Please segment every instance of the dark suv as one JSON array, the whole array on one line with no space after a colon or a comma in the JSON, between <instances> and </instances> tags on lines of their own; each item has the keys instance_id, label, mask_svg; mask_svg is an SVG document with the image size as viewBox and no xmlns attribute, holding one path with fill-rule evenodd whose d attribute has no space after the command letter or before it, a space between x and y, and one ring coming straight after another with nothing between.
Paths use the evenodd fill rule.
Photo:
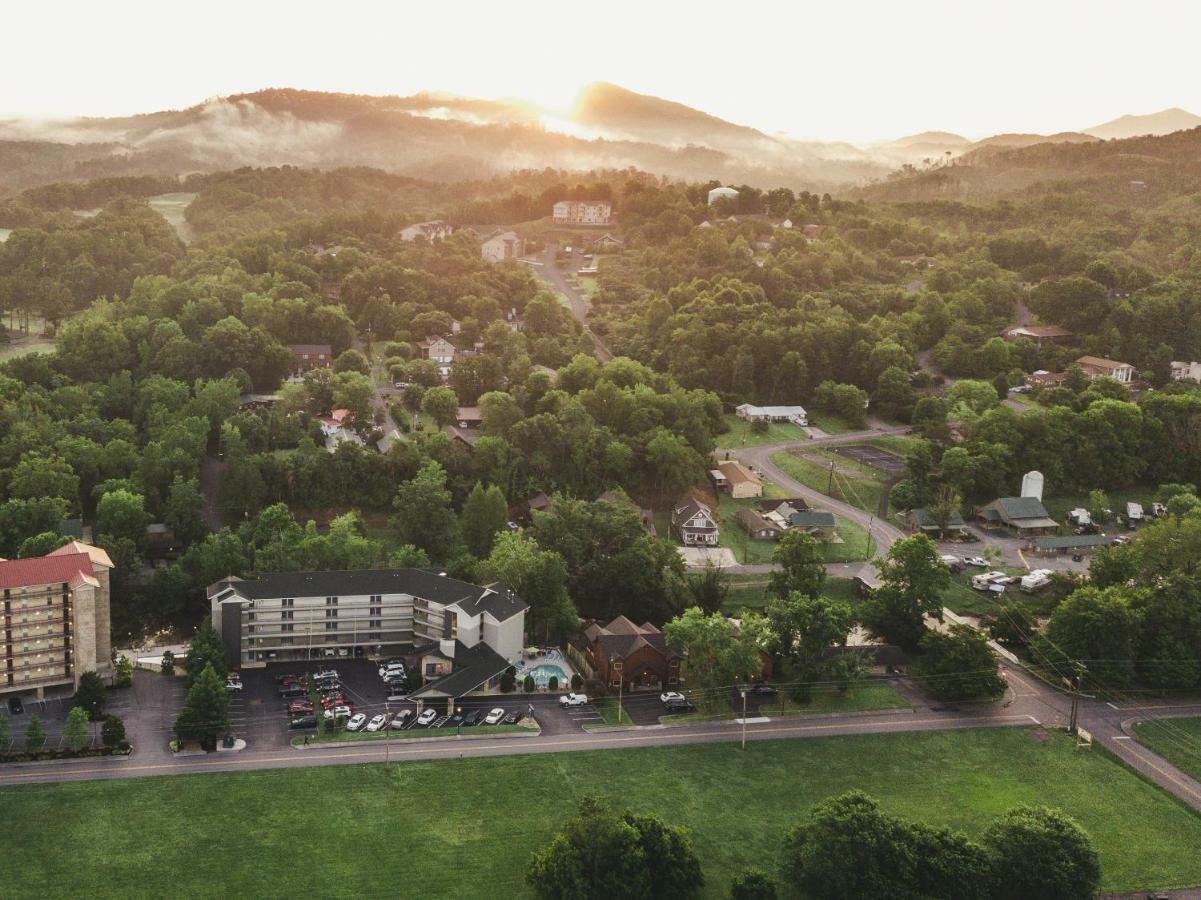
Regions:
<instances>
[{"instance_id":1,"label":"dark suv","mask_svg":"<svg viewBox=\"0 0 1201 900\"><path fill-rule=\"evenodd\" d=\"M688 700L675 699L668 701L665 705L665 709L667 713L682 713L695 711L696 707Z\"/></svg>"}]
</instances>

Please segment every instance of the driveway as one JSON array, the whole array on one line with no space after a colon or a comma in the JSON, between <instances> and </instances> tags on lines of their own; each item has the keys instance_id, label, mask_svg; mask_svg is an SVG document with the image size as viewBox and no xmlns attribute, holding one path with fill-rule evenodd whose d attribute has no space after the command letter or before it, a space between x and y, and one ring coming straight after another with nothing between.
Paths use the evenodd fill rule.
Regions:
<instances>
[{"instance_id":1,"label":"driveway","mask_svg":"<svg viewBox=\"0 0 1201 900\"><path fill-rule=\"evenodd\" d=\"M572 315L593 339L596 357L602 362L607 362L612 358L612 354L596 334L592 332L588 323L588 315L592 306L587 297L568 282L563 271L556 264L555 255L558 249L558 242L548 241L543 255L541 259L542 265L534 271L537 276L550 284L555 291L567 298ZM574 254L566 265L574 270L576 258Z\"/></svg>"}]
</instances>

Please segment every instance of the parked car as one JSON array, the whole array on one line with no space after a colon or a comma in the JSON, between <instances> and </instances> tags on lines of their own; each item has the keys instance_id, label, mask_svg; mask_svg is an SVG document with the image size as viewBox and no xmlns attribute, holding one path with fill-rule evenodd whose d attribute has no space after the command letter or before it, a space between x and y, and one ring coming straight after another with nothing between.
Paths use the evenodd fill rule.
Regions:
<instances>
[{"instance_id":1,"label":"parked car","mask_svg":"<svg viewBox=\"0 0 1201 900\"><path fill-rule=\"evenodd\" d=\"M352 708L346 705L329 708L324 711L324 718L328 720L334 720L346 718L350 718L354 715Z\"/></svg>"},{"instance_id":2,"label":"parked car","mask_svg":"<svg viewBox=\"0 0 1201 900\"><path fill-rule=\"evenodd\" d=\"M682 693L673 691L668 691L660 694L660 701L664 704L677 700L684 700L685 698Z\"/></svg>"},{"instance_id":3,"label":"parked car","mask_svg":"<svg viewBox=\"0 0 1201 900\"><path fill-rule=\"evenodd\" d=\"M525 718L526 714L524 711L516 711L508 714L503 720L504 724L518 724Z\"/></svg>"},{"instance_id":4,"label":"parked car","mask_svg":"<svg viewBox=\"0 0 1201 900\"><path fill-rule=\"evenodd\" d=\"M972 557L964 557L963 560L964 564L976 567L987 568L989 564L984 558L977 556Z\"/></svg>"},{"instance_id":5,"label":"parked car","mask_svg":"<svg viewBox=\"0 0 1201 900\"><path fill-rule=\"evenodd\" d=\"M289 703L287 709L290 714L297 715L301 715L314 712L314 708L311 701L294 701Z\"/></svg>"},{"instance_id":6,"label":"parked car","mask_svg":"<svg viewBox=\"0 0 1201 900\"><path fill-rule=\"evenodd\" d=\"M417 720L418 725L429 726L438 716L437 711L433 709L427 709L421 713Z\"/></svg>"},{"instance_id":7,"label":"parked car","mask_svg":"<svg viewBox=\"0 0 1201 900\"><path fill-rule=\"evenodd\" d=\"M240 677L237 673L231 673L227 678L225 684L227 691L236 692L241 692L243 689L243 684Z\"/></svg>"},{"instance_id":8,"label":"parked car","mask_svg":"<svg viewBox=\"0 0 1201 900\"><path fill-rule=\"evenodd\" d=\"M403 694L407 695L408 691L408 681L404 678L397 678L387 681L385 685L391 694Z\"/></svg>"},{"instance_id":9,"label":"parked car","mask_svg":"<svg viewBox=\"0 0 1201 900\"><path fill-rule=\"evenodd\" d=\"M774 696L777 694L777 690L772 686L764 682L761 682L754 685L750 688L750 692L752 695L763 696Z\"/></svg>"},{"instance_id":10,"label":"parked car","mask_svg":"<svg viewBox=\"0 0 1201 900\"><path fill-rule=\"evenodd\" d=\"M364 729L369 732L377 732L385 726L387 719L386 715L380 714L373 717Z\"/></svg>"},{"instance_id":11,"label":"parked car","mask_svg":"<svg viewBox=\"0 0 1201 900\"><path fill-rule=\"evenodd\" d=\"M292 673L287 673L276 676L277 683L282 685L298 683L303 680L304 676L300 674Z\"/></svg>"},{"instance_id":12,"label":"parked car","mask_svg":"<svg viewBox=\"0 0 1201 900\"><path fill-rule=\"evenodd\" d=\"M464 725L469 726L474 726L480 724L483 720L485 716L485 712L481 709L469 713L465 716Z\"/></svg>"},{"instance_id":13,"label":"parked car","mask_svg":"<svg viewBox=\"0 0 1201 900\"><path fill-rule=\"evenodd\" d=\"M14 695L8 699L8 708L11 715L21 715L24 711L23 704L19 696Z\"/></svg>"},{"instance_id":14,"label":"parked car","mask_svg":"<svg viewBox=\"0 0 1201 900\"><path fill-rule=\"evenodd\" d=\"M447 721L447 726L452 727L456 727L462 725L464 722L464 716L459 713L454 713Z\"/></svg>"},{"instance_id":15,"label":"parked car","mask_svg":"<svg viewBox=\"0 0 1201 900\"><path fill-rule=\"evenodd\" d=\"M307 696L308 692L305 688L298 684L284 685L279 689L278 694L281 698Z\"/></svg>"},{"instance_id":16,"label":"parked car","mask_svg":"<svg viewBox=\"0 0 1201 900\"><path fill-rule=\"evenodd\" d=\"M346 725L346 729L351 732L359 731L367 721L366 715L362 713L358 713L350 718Z\"/></svg>"},{"instance_id":17,"label":"parked car","mask_svg":"<svg viewBox=\"0 0 1201 900\"><path fill-rule=\"evenodd\" d=\"M493 708L487 715L484 720L484 723L488 725L493 725L501 723L505 716L505 710L501 708Z\"/></svg>"},{"instance_id":18,"label":"parked car","mask_svg":"<svg viewBox=\"0 0 1201 900\"><path fill-rule=\"evenodd\" d=\"M325 679L339 679L340 675L336 669L328 669L316 673L313 677L318 680Z\"/></svg>"},{"instance_id":19,"label":"parked car","mask_svg":"<svg viewBox=\"0 0 1201 900\"><path fill-rule=\"evenodd\" d=\"M666 704L666 711L669 713L682 713L695 711L696 707L686 699L674 700Z\"/></svg>"},{"instance_id":20,"label":"parked car","mask_svg":"<svg viewBox=\"0 0 1201 900\"><path fill-rule=\"evenodd\" d=\"M585 705L589 702L587 696L583 694L572 693L568 693L560 697L560 705L564 707L572 707Z\"/></svg>"},{"instance_id":21,"label":"parked car","mask_svg":"<svg viewBox=\"0 0 1201 900\"><path fill-rule=\"evenodd\" d=\"M396 730L402 729L408 724L411 719L413 714L412 710L405 709L397 713L392 720L389 727Z\"/></svg>"},{"instance_id":22,"label":"parked car","mask_svg":"<svg viewBox=\"0 0 1201 900\"><path fill-rule=\"evenodd\" d=\"M314 728L318 725L316 716L310 713L292 718L289 723L289 728L294 729L299 729Z\"/></svg>"}]
</instances>

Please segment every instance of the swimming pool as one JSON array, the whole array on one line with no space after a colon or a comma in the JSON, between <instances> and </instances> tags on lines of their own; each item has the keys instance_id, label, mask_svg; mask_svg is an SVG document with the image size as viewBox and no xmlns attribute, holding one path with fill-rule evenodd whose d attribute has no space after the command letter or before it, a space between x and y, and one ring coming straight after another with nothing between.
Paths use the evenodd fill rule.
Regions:
<instances>
[{"instance_id":1,"label":"swimming pool","mask_svg":"<svg viewBox=\"0 0 1201 900\"><path fill-rule=\"evenodd\" d=\"M532 675L536 684L543 685L547 683L552 676L557 678L560 685L565 685L568 679L566 674L562 668L556 665L542 663L526 671L526 674Z\"/></svg>"}]
</instances>

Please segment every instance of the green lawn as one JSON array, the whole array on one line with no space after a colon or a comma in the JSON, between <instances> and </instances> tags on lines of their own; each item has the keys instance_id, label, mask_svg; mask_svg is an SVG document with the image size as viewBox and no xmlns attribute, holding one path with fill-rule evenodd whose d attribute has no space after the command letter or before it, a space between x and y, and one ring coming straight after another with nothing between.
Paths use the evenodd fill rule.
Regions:
<instances>
[{"instance_id":1,"label":"green lawn","mask_svg":"<svg viewBox=\"0 0 1201 900\"><path fill-rule=\"evenodd\" d=\"M847 562L862 561L876 554L879 549L878 541L869 539L866 529L840 516L835 516L836 532L842 539L842 543L823 543L822 548L826 562Z\"/></svg>"},{"instance_id":2,"label":"green lawn","mask_svg":"<svg viewBox=\"0 0 1201 900\"><path fill-rule=\"evenodd\" d=\"M1196 779L1201 780L1201 717L1147 720L1135 726L1135 733L1140 742L1172 764Z\"/></svg>"},{"instance_id":3,"label":"green lawn","mask_svg":"<svg viewBox=\"0 0 1201 900\"><path fill-rule=\"evenodd\" d=\"M633 724L627 710L623 709L619 719L618 701L614 696L599 701L593 705L602 718L605 726L614 726L618 725L629 726ZM585 726L586 731L590 726Z\"/></svg>"},{"instance_id":4,"label":"green lawn","mask_svg":"<svg viewBox=\"0 0 1201 900\"><path fill-rule=\"evenodd\" d=\"M348 732L344 731L325 735L313 735L309 737L309 744L340 743L385 740L404 740L424 738L451 738L457 735L449 728L431 729L415 727L408 730L400 731L386 729L378 732ZM539 733L539 729L526 728L518 724L500 725L487 725L469 726L462 728L461 734L465 736L481 736L522 732ZM304 735L292 739L294 747L304 744Z\"/></svg>"},{"instance_id":5,"label":"green lawn","mask_svg":"<svg viewBox=\"0 0 1201 900\"><path fill-rule=\"evenodd\" d=\"M782 692L771 703L760 706L761 712L766 716L820 714L891 709L911 709L911 704L888 683L881 681L865 681L844 693L833 687L815 689L807 703L798 703Z\"/></svg>"},{"instance_id":6,"label":"green lawn","mask_svg":"<svg viewBox=\"0 0 1201 900\"><path fill-rule=\"evenodd\" d=\"M1043 803L1062 808L1088 829L1100 853L1105 890L1161 889L1201 885L1201 818L1097 749L1078 753L1067 736L1017 728L750 742L745 753L735 743L419 762L62 783L4 788L0 795L8 828L0 880L7 898L108 895L116 884L127 897L159 897L166 882L177 897L344 896L362 887L365 867L396 855L396 834L410 835L420 848L421 865L403 865L403 894L423 898L530 897L522 879L530 852L546 843L583 794L599 794L620 808L654 813L691 830L708 880L704 897L726 897L731 872L752 864L775 870L784 833L823 798L857 787L878 798L887 812L976 835L997 815L1019 803ZM306 848L320 847L320 865L298 864Z\"/></svg>"},{"instance_id":7,"label":"green lawn","mask_svg":"<svg viewBox=\"0 0 1201 900\"><path fill-rule=\"evenodd\" d=\"M817 411L807 410L807 420L810 425L820 429L828 434L840 434L855 430L862 430L858 427L853 429L843 418L833 414Z\"/></svg>"},{"instance_id":8,"label":"green lawn","mask_svg":"<svg viewBox=\"0 0 1201 900\"><path fill-rule=\"evenodd\" d=\"M53 351L55 345L52 339L39 337L32 341L24 342L18 344L0 343L0 363L34 352L48 353Z\"/></svg>"},{"instance_id":9,"label":"green lawn","mask_svg":"<svg viewBox=\"0 0 1201 900\"><path fill-rule=\"evenodd\" d=\"M789 476L802 484L848 504L872 513L879 511L887 487L876 469L859 464L849 457L825 449L805 452L828 461L821 463L802 458L793 452L783 451L771 454L771 461ZM834 463L833 476L830 469L830 460Z\"/></svg>"},{"instance_id":10,"label":"green lawn","mask_svg":"<svg viewBox=\"0 0 1201 900\"><path fill-rule=\"evenodd\" d=\"M736 448L797 441L809 440L809 434L799 426L789 423L771 423L765 433L755 434L750 424L731 413L724 415L724 420L730 431L716 436L717 445L724 448Z\"/></svg>"},{"instance_id":11,"label":"green lawn","mask_svg":"<svg viewBox=\"0 0 1201 900\"><path fill-rule=\"evenodd\" d=\"M738 615L744 608L762 612L768 601L766 576L756 576L759 583L745 584L733 582L722 611L728 615ZM827 576L821 595L829 598L842 601L854 606L862 600L852 579L834 576Z\"/></svg>"}]
</instances>

